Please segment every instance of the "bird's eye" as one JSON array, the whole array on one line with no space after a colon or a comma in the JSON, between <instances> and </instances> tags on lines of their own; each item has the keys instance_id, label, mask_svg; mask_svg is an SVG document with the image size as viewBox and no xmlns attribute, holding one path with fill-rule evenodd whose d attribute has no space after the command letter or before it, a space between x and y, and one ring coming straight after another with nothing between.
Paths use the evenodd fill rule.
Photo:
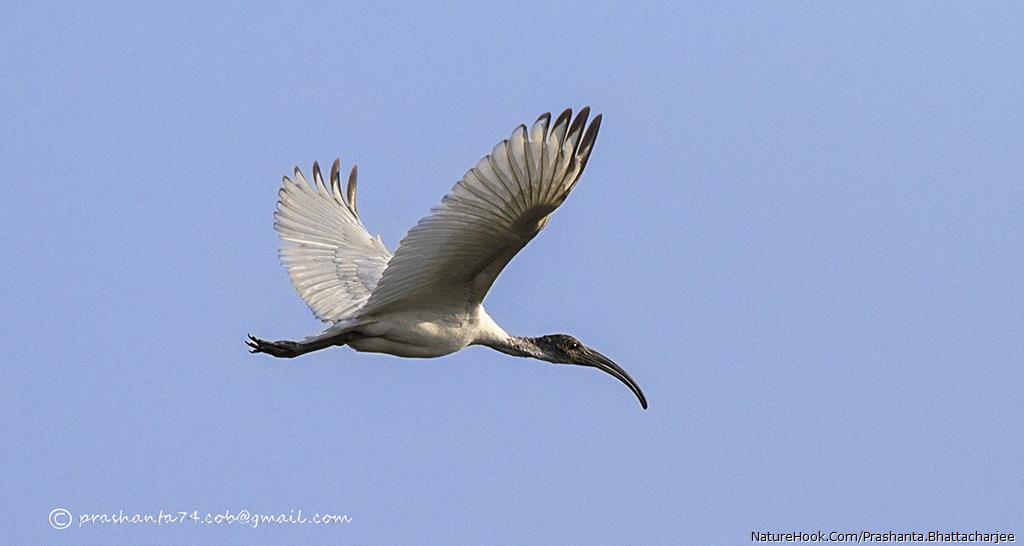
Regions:
<instances>
[{"instance_id":1,"label":"bird's eye","mask_svg":"<svg viewBox=\"0 0 1024 546\"><path fill-rule=\"evenodd\" d=\"M578 343L573 343L572 346L573 349L578 349L579 347Z\"/></svg>"}]
</instances>

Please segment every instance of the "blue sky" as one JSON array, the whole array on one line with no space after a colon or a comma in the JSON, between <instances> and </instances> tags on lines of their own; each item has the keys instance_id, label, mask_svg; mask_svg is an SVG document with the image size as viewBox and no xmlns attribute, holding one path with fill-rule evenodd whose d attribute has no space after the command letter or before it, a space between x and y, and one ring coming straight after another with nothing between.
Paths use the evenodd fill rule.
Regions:
<instances>
[{"instance_id":1,"label":"blue sky","mask_svg":"<svg viewBox=\"0 0 1024 546\"><path fill-rule=\"evenodd\" d=\"M401 4L163 7L5 4L0 11L0 158L6 182L0 206L2 362L3 543L335 542L340 543L745 543L753 530L986 530L1022 533L1024 419L1024 252L1024 50L1019 46L1024 7L1011 3L712 4L459 4L415 8ZM245 352L244 334L294 339L320 330L277 263L272 215L281 174L338 157L360 166L360 208L365 224L391 248L493 144L541 113L586 105L605 116L585 177L548 227L503 273L486 302L491 315L515 335L570 332L625 366L647 392L651 410L643 412L625 386L592 370L516 359L479 347L437 360L406 360L334 349L283 362ZM354 518L342 526L77 526L79 514L243 511L255 513L333 512ZM77 523L62 532L49 527L48 513L67 508Z\"/></svg>"}]
</instances>

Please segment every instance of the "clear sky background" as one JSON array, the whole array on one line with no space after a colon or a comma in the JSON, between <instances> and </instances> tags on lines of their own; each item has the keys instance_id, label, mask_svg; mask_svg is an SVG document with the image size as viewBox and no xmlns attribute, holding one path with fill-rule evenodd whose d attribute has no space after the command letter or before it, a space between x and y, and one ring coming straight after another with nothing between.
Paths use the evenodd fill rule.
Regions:
<instances>
[{"instance_id":1,"label":"clear sky background","mask_svg":"<svg viewBox=\"0 0 1024 546\"><path fill-rule=\"evenodd\" d=\"M985 530L1024 533L1024 401L1024 46L1024 8L1018 3L782 3L622 5L481 4L417 7L399 4L169 7L7 4L0 8L0 160L5 184L0 206L2 507L0 543L280 543L307 540L342 543L749 543L751 530ZM622 384L593 370L517 359L478 347L436 360L407 360L334 349L287 361L247 353L242 337L299 338L322 328L295 293L277 259L272 217L281 176L297 165L358 162L362 219L391 248L492 145L539 114L588 104L606 117L587 173L547 229L509 265L486 301L491 314L512 334L571 333L620 362L651 399L646 413ZM353 523L333 527L148 526L76 528L79 513L172 511L343 512ZM61 506L77 520L64 532L49 528L46 515Z\"/></svg>"}]
</instances>

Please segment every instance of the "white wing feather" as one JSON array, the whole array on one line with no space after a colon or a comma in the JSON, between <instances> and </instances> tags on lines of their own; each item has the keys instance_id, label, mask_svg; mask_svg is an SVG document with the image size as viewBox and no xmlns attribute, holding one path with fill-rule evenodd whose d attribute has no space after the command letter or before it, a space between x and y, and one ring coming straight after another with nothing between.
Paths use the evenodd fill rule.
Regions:
<instances>
[{"instance_id":1,"label":"white wing feather","mask_svg":"<svg viewBox=\"0 0 1024 546\"><path fill-rule=\"evenodd\" d=\"M518 127L507 140L500 143L458 182L444 199L404 237L359 315L397 310L445 307L454 310L480 303L503 268L547 223L550 215L566 198L582 173L592 150L601 121L599 114L584 132L589 110L585 107L571 123L572 112L566 109L551 126L550 114L542 115L529 130L524 126Z\"/></svg>"},{"instance_id":2,"label":"white wing feather","mask_svg":"<svg viewBox=\"0 0 1024 546\"><path fill-rule=\"evenodd\" d=\"M275 228L282 241L280 257L296 290L317 318L325 322L337 322L349 317L367 301L391 256L379 237L373 238L361 223L357 211L355 197L357 171L354 166L349 176L346 194L342 196L339 173L339 163L336 159L332 167L329 190L325 184L318 164L314 163L313 172L315 187L311 187L297 167L294 172L294 180L284 177L275 218Z\"/></svg>"}]
</instances>

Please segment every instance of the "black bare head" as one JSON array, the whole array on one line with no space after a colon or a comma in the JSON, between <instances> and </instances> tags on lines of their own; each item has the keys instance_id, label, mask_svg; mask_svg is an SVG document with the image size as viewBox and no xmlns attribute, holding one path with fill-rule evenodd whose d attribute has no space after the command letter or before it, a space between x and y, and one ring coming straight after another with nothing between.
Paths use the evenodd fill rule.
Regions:
<instances>
[{"instance_id":1,"label":"black bare head","mask_svg":"<svg viewBox=\"0 0 1024 546\"><path fill-rule=\"evenodd\" d=\"M617 364L600 353L588 347L572 336L564 334L552 334L531 339L542 353L541 358L550 362L573 364L597 368L615 377L629 387L637 397L642 407L647 410L648 404L645 396L635 381Z\"/></svg>"}]
</instances>

